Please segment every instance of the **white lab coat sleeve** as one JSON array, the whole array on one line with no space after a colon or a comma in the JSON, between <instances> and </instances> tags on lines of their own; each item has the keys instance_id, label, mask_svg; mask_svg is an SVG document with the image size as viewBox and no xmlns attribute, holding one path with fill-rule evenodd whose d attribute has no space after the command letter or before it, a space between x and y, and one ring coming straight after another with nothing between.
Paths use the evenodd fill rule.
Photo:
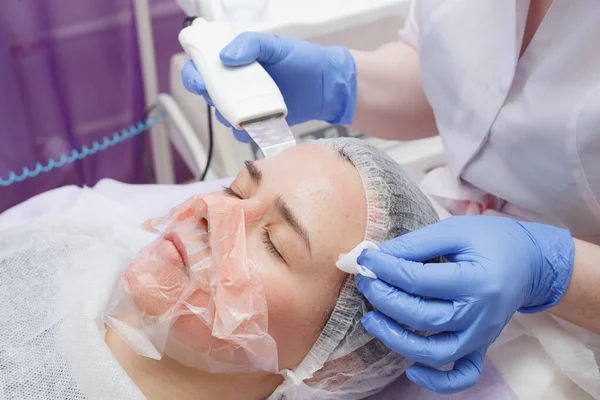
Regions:
<instances>
[{"instance_id":1,"label":"white lab coat sleeve","mask_svg":"<svg viewBox=\"0 0 600 400\"><path fill-rule=\"evenodd\" d=\"M410 6L410 7L404 27L400 30L399 34L402 41L408 44L416 49L418 48L419 28L417 17L418 13L419 4L419 0L412 0Z\"/></svg>"}]
</instances>

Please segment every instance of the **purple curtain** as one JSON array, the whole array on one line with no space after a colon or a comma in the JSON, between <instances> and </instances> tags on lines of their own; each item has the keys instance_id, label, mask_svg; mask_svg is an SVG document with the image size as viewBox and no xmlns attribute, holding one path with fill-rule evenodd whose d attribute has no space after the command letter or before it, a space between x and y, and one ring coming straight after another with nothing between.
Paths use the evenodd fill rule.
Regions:
<instances>
[{"instance_id":1,"label":"purple curtain","mask_svg":"<svg viewBox=\"0 0 600 400\"><path fill-rule=\"evenodd\" d=\"M46 163L49 157L57 159L64 153L70 154L70 149L87 145L142 119L144 113L143 88L136 36L133 0L0 0L0 178L7 180L10 170L19 174L25 165L32 170L36 162ZM152 181L143 159L148 160L149 136L142 135L124 143L75 163L8 187L0 187L0 212L34 195L53 188L71 184L91 186L104 177L132 183L146 183ZM184 16L173 0L151 0L156 51L161 91L168 91L170 57L181 50L176 38ZM179 159L177 165L178 179L190 177Z\"/></svg>"}]
</instances>

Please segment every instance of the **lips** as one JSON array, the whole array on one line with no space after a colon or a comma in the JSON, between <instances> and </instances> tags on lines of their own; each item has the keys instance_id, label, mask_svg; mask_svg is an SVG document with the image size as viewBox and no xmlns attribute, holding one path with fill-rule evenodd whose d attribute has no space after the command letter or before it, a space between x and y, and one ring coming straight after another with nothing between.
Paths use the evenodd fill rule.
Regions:
<instances>
[{"instance_id":1,"label":"lips","mask_svg":"<svg viewBox=\"0 0 600 400\"><path fill-rule=\"evenodd\" d=\"M182 261L186 268L194 270L197 264L207 260L211 255L210 237L209 233L198 229L188 230L175 228L165 233L163 237L164 240L169 242L177 252L179 257Z\"/></svg>"},{"instance_id":2,"label":"lips","mask_svg":"<svg viewBox=\"0 0 600 400\"><path fill-rule=\"evenodd\" d=\"M190 265L188 255L184 244L181 238L177 232L172 231L165 234L164 239L172 244L174 248L177 252L181 260L185 267L189 268Z\"/></svg>"}]
</instances>

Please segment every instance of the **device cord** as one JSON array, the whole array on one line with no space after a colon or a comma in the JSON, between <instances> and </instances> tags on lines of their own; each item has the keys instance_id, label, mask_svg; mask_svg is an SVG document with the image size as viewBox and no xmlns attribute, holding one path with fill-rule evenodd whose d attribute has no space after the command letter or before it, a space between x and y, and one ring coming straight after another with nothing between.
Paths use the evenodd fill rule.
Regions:
<instances>
[{"instance_id":1,"label":"device cord","mask_svg":"<svg viewBox=\"0 0 600 400\"><path fill-rule=\"evenodd\" d=\"M206 177L209 170L212 159L214 143L213 142L213 128L212 115L211 106L207 104L207 116L208 124L209 144L208 155L206 165L203 173L199 181L204 181Z\"/></svg>"}]
</instances>

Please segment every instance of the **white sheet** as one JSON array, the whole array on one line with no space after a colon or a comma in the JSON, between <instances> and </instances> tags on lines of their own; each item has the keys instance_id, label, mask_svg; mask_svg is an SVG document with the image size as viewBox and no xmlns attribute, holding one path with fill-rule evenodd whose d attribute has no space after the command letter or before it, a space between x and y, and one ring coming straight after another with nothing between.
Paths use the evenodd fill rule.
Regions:
<instances>
[{"instance_id":1,"label":"white sheet","mask_svg":"<svg viewBox=\"0 0 600 400\"><path fill-rule=\"evenodd\" d=\"M561 356L551 349L557 350L557 346L551 342L556 336L540 340L530 335L535 335L529 316L518 315L505 330L488 354L495 367L487 367L487 370L493 369L492 376L487 376L484 370L484 381L489 386L481 385L460 395L450 397L454 399L537 399L583 399L600 398L600 389L595 378L599 371L588 370L579 385L585 386L587 393L574 382L580 379L571 379L566 376L577 372L577 368L560 368ZM92 190L101 195L120 204L130 211L133 216L140 221L163 214L171 207L196 194L220 190L222 186L230 183L232 179L185 185L130 185L106 179L99 182ZM73 207L82 194L82 188L68 186L44 193L16 206L0 215L0 229L43 215L53 213L66 213ZM384 395L372 398L376 400L401 398L403 392L409 391L411 398L434 399L439 397L415 387L404 379L386 390ZM567 334L567 330L557 324L551 327L562 335ZM573 355L577 358L577 348L571 347Z\"/></svg>"},{"instance_id":2,"label":"white sheet","mask_svg":"<svg viewBox=\"0 0 600 400\"><path fill-rule=\"evenodd\" d=\"M96 193L116 202L129 209L136 216L143 220L161 215L167 211L173 206L182 202L193 195L220 190L231 183L232 178L207 182L201 182L184 185L136 185L126 184L110 179L102 179L91 189ZM76 203L83 192L82 188L75 186L65 186L38 195L0 214L0 228L9 226L47 214L62 214L68 212Z\"/></svg>"}]
</instances>

